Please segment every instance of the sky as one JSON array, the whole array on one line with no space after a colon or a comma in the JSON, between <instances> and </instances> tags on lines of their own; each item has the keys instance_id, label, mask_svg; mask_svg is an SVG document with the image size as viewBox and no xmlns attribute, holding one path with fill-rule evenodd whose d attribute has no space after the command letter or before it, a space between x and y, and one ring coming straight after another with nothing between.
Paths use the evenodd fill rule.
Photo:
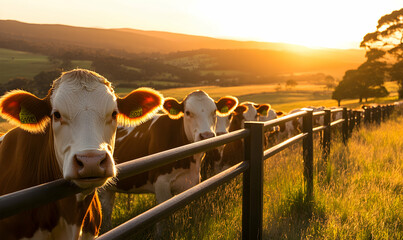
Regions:
<instances>
[{"instance_id":1,"label":"sky","mask_svg":"<svg viewBox=\"0 0 403 240\"><path fill-rule=\"evenodd\" d=\"M375 31L379 18L396 10L403 8L403 0L256 0L110 0L0 0L0 20L9 19L32 23L64 24L74 26L105 28L128 28L148 30L164 31L228 39L270 42L281 42L302 45L314 48L359 48L359 44L366 33Z\"/></svg>"}]
</instances>

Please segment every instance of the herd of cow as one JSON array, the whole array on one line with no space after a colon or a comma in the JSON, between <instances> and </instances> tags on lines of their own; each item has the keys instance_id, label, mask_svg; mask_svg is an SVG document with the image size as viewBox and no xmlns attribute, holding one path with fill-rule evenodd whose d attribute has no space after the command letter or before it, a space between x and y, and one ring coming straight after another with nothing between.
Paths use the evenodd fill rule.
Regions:
<instances>
[{"instance_id":1,"label":"herd of cow","mask_svg":"<svg viewBox=\"0 0 403 240\"><path fill-rule=\"evenodd\" d=\"M61 178L71 181L84 190L82 193L52 203L5 219L0 220L0 235L2 239L94 239L98 234L102 223L105 229L110 228L111 215L116 192L127 193L154 193L158 204L201 182L201 175L206 178L242 161L243 142L239 140L204 153L197 154L168 165L122 180L116 179L116 164L241 129L245 121L267 121L285 115L272 109L269 104L256 104L249 102L238 104L237 97L227 96L215 101L202 91L195 91L188 94L181 103L172 98L163 98L161 94L154 90L146 88L140 88L121 98L116 95L110 83L105 78L94 72L80 69L64 73L53 84L46 98L40 99L28 92L17 90L5 94L0 100L0 116L19 127L11 130L1 137L0 154L0 195L6 194ZM285 123L270 130L265 137L265 148L292 136L300 131L302 118ZM323 124L323 118L314 119L314 124ZM333 120L340 119L342 115L335 115ZM313 110L322 111L322 107Z\"/></svg>"}]
</instances>

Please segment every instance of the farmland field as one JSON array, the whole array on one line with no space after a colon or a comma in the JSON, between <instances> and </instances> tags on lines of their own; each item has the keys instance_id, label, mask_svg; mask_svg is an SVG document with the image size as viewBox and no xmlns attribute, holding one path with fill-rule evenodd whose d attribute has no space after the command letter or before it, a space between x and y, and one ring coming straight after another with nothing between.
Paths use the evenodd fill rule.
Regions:
<instances>
[{"instance_id":1,"label":"farmland field","mask_svg":"<svg viewBox=\"0 0 403 240\"><path fill-rule=\"evenodd\" d=\"M19 77L32 78L36 75L42 71L52 70L57 67L49 61L47 56L25 52L6 49L0 48L0 83L6 82L12 78ZM91 61L72 61L72 65L75 67L87 68L88 69L91 65Z\"/></svg>"},{"instance_id":2,"label":"farmland field","mask_svg":"<svg viewBox=\"0 0 403 240\"><path fill-rule=\"evenodd\" d=\"M283 151L265 162L264 209L264 239L403 239L403 171L403 117L395 117L380 126L362 127L360 131L355 131L345 147L338 138L332 144L332 150L327 164L320 159L319 137L315 141L315 165L314 202L308 202L304 199L302 154L300 144L296 144L293 148ZM171 239L239 239L241 235L241 199L242 178L238 177L234 180L192 203L169 218L165 236ZM278 85L251 85L247 86L184 88L161 90L165 97L174 97L180 100L194 89L202 89L215 99L228 95L237 96L240 101L253 101L259 103L270 103L275 110L288 111L295 108L315 105L334 106L338 103L330 99L331 93L319 85L300 84L291 89L278 89ZM155 197L150 194L134 195L118 194L113 214L113 225L118 225L155 205ZM26 65L25 74L36 75L38 66L46 68L49 63L46 56L20 54L20 59L17 55L12 61L19 59L20 64L25 66L24 59L34 59L37 63L34 67ZM372 102L391 102L396 100L396 83L387 83L388 89L392 92L391 96L380 99L368 99ZM153 238L153 227L149 227L131 239L144 239ZM342 101L343 106L356 107L360 105L356 99ZM0 132L4 132L11 128L10 124L3 122L0 126ZM130 89L118 89L119 94L124 95ZM0 55L1 62L6 55ZM2 66L8 65L0 62Z\"/></svg>"},{"instance_id":3,"label":"farmland field","mask_svg":"<svg viewBox=\"0 0 403 240\"><path fill-rule=\"evenodd\" d=\"M354 131L347 145L343 145L338 137L333 141L330 157L327 163L322 161L318 135L315 137L314 172L314 202L306 202L303 175L302 146L298 144L265 161L264 204L264 212L263 239L403 239L403 175L403 141L401 137L403 133L403 116L395 117L380 126L363 127L358 131ZM241 239L241 222L242 182L240 176L179 211L169 218L166 236L170 239ZM153 195L133 195L119 194L113 215L114 225L116 225L152 207L155 203ZM145 239L153 238L152 227L128 239Z\"/></svg>"}]
</instances>

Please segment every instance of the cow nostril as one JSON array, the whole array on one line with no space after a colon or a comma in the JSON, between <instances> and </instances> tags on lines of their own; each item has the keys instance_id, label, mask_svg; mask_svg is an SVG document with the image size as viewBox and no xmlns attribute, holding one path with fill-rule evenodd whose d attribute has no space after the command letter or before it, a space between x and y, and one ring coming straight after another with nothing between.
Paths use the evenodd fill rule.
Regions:
<instances>
[{"instance_id":1,"label":"cow nostril","mask_svg":"<svg viewBox=\"0 0 403 240\"><path fill-rule=\"evenodd\" d=\"M200 139L202 140L214 137L216 135L212 132L203 132L205 133L200 133Z\"/></svg>"},{"instance_id":2,"label":"cow nostril","mask_svg":"<svg viewBox=\"0 0 403 240\"><path fill-rule=\"evenodd\" d=\"M84 166L84 163L79 159L76 157L75 156L75 161L77 165L81 168L85 167Z\"/></svg>"},{"instance_id":3,"label":"cow nostril","mask_svg":"<svg viewBox=\"0 0 403 240\"><path fill-rule=\"evenodd\" d=\"M100 163L100 167L103 168L105 168L107 164L107 157L106 157L102 159Z\"/></svg>"}]
</instances>

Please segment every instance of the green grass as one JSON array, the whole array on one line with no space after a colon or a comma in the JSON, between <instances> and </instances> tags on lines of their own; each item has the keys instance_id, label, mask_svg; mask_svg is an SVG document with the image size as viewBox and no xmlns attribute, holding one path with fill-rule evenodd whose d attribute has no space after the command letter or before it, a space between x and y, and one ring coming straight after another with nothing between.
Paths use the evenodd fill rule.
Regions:
<instances>
[{"instance_id":1,"label":"green grass","mask_svg":"<svg viewBox=\"0 0 403 240\"><path fill-rule=\"evenodd\" d=\"M321 158L321 151L318 136L315 136L314 172L314 201L308 201L305 197L301 144L297 144L290 148L265 161L264 190L264 212L263 239L403 239L403 137L403 116L393 118L380 126L362 126L360 130L353 133L346 146L341 143L340 137L336 136L332 146L329 160L325 163ZM241 239L241 194L242 182L240 176L229 183L212 192L179 211L167 220L168 227L164 236L170 239ZM155 202L153 194L131 199L131 213L127 212L127 196L121 193L118 198L121 203L117 205L113 221L117 225L151 207ZM128 239L138 239L153 238L152 227Z\"/></svg>"},{"instance_id":2,"label":"green grass","mask_svg":"<svg viewBox=\"0 0 403 240\"><path fill-rule=\"evenodd\" d=\"M213 99L217 100L221 97L228 95L236 96L240 102L246 101L250 101L262 104L263 103L269 103L274 110L287 112L293 109L311 106L324 106L328 107L337 106L337 101L332 99L331 98L331 91L324 90L324 86L309 84L301 84L290 90L283 89L279 91L276 90L277 84L269 84L265 85L253 85L226 87L208 86L189 87L160 90L164 97L173 97L181 101L191 92L195 90L202 90L209 94ZM397 101L397 92L398 87L396 82L387 82L386 86L391 93L390 96L383 98L370 98L368 103L387 103ZM364 103L359 103L357 99L351 99L347 100L343 100L341 103L343 107L354 108L360 108L358 107ZM122 97L134 89L125 89L121 88L116 90Z\"/></svg>"},{"instance_id":3,"label":"green grass","mask_svg":"<svg viewBox=\"0 0 403 240\"><path fill-rule=\"evenodd\" d=\"M42 71L54 70L57 66L49 61L47 56L25 52L6 49L0 48L0 64L1 68L0 75L0 83L6 82L13 78L18 77L32 78L36 75ZM77 67L90 69L91 65L91 61L73 60L71 65L75 68Z\"/></svg>"}]
</instances>

